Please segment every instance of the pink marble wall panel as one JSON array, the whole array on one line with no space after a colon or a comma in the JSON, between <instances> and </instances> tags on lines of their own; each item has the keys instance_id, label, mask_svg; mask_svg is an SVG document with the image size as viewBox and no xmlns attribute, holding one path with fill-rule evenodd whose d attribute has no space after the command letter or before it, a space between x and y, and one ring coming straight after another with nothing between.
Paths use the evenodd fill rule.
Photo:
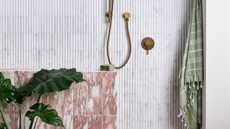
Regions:
<instances>
[{"instance_id":1,"label":"pink marble wall panel","mask_svg":"<svg viewBox=\"0 0 230 129\"><path fill-rule=\"evenodd\" d=\"M103 129L117 129L117 121L116 123L117 119L116 121L117 117L118 116L103 116Z\"/></svg>"},{"instance_id":2,"label":"pink marble wall panel","mask_svg":"<svg viewBox=\"0 0 230 129\"><path fill-rule=\"evenodd\" d=\"M73 126L74 124L74 129L88 129L88 116L74 116L74 123Z\"/></svg>"},{"instance_id":3,"label":"pink marble wall panel","mask_svg":"<svg viewBox=\"0 0 230 129\"><path fill-rule=\"evenodd\" d=\"M73 84L78 86L76 88L72 88L73 96L73 115L75 116L79 116L86 115L87 113L87 109L88 93L88 87L86 82L84 82L80 84Z\"/></svg>"},{"instance_id":4,"label":"pink marble wall panel","mask_svg":"<svg viewBox=\"0 0 230 129\"><path fill-rule=\"evenodd\" d=\"M92 116L88 117L88 128L91 129L102 129L103 127L103 116L99 116L95 115L97 116Z\"/></svg>"},{"instance_id":5,"label":"pink marble wall panel","mask_svg":"<svg viewBox=\"0 0 230 129\"><path fill-rule=\"evenodd\" d=\"M115 88L115 80L116 72L83 72L84 78L87 81L77 84L73 83L70 89L62 92L46 94L42 96L41 102L48 104L57 110L62 119L66 129L116 129L117 127L116 118L117 120L117 92ZM17 86L21 86L29 82L35 72L33 71L2 71L6 77L11 79L13 84ZM11 103L9 107L5 112L10 116L12 129L16 129L18 125L19 121L18 110L19 112L19 106ZM35 103L38 97L37 95L33 95L33 97L27 98L25 102L20 106L23 116L24 116L29 107ZM38 129L61 129L61 127L56 127L43 123L39 118L36 127ZM22 120L23 129L28 129L30 121L26 118Z\"/></svg>"}]
</instances>

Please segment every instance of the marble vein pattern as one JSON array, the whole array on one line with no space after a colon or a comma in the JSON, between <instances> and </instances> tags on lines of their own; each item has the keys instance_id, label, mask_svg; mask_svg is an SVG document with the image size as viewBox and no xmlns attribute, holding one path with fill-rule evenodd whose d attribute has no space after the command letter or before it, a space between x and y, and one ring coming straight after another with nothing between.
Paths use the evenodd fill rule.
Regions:
<instances>
[{"instance_id":1,"label":"marble vein pattern","mask_svg":"<svg viewBox=\"0 0 230 129\"><path fill-rule=\"evenodd\" d=\"M43 95L41 102L48 104L57 110L63 121L64 125L66 129L117 129L117 91L115 85L116 72L104 72L94 71L92 72L83 72L84 78L87 81L77 84L73 83L70 89L62 92L56 93L52 93ZM18 129L19 119L18 113L21 109L23 117L24 116L29 107L35 103L37 99L38 95L34 95L31 97L27 98L23 104L19 106L11 103L5 111L7 115L9 115L10 120L10 124L13 129ZM15 71L2 71L5 76L10 79L15 86L19 87L29 82L35 72L36 71ZM60 127L56 127L43 123L39 118L36 127L38 129L63 129ZM28 129L30 123L27 117L22 120L23 129Z\"/></svg>"}]
</instances>

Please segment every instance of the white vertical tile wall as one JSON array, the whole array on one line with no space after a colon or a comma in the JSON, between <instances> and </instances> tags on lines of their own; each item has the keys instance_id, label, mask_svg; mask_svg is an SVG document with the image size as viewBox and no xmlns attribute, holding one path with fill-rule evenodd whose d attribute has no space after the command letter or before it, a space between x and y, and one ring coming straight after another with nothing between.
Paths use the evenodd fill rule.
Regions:
<instances>
[{"instance_id":1,"label":"white vertical tile wall","mask_svg":"<svg viewBox=\"0 0 230 129\"><path fill-rule=\"evenodd\" d=\"M116 85L119 90L119 116L118 125L119 129L180 129L184 127L177 118L178 108L178 81L177 81L182 52L185 41L187 26L189 15L189 0L115 0L114 15L114 21L111 40L111 50L112 60L117 64L121 63L127 51L127 40L125 34L124 22L122 18L122 13L129 10L132 14L130 22L130 26L133 48L133 52L130 60L127 66L118 72ZM16 68L31 69L48 68L75 67L81 69L98 69L100 65L105 63L104 48L104 42L106 27L106 21L105 17L106 7L106 0L0 0L0 69L7 69ZM155 39L156 45L149 55L145 55L145 51L141 48L140 43L145 36L150 36Z\"/></svg>"}]
</instances>

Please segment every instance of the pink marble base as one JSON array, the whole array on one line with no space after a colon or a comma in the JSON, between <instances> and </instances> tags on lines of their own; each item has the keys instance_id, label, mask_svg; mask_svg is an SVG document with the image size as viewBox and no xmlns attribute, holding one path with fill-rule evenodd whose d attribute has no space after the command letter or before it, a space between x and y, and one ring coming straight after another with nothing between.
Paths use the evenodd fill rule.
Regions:
<instances>
[{"instance_id":1,"label":"pink marble base","mask_svg":"<svg viewBox=\"0 0 230 129\"><path fill-rule=\"evenodd\" d=\"M47 94L42 97L42 102L50 105L57 110L59 114L62 118L66 129L116 129L117 127L117 92L114 87L116 72L83 72L84 78L88 81L77 84L73 83L70 89L63 92ZM35 72L31 71L3 71L5 77L10 78L15 86L20 86L28 82L32 77ZM11 104L5 112L10 116L12 129L16 129L19 121L18 116L19 107L17 105ZM33 97L29 98L20 106L24 115L27 109L35 103L37 97L35 94ZM37 129L61 129L60 127L56 127L48 125L38 120ZM23 129L28 129L29 123L28 117L23 120Z\"/></svg>"}]
</instances>

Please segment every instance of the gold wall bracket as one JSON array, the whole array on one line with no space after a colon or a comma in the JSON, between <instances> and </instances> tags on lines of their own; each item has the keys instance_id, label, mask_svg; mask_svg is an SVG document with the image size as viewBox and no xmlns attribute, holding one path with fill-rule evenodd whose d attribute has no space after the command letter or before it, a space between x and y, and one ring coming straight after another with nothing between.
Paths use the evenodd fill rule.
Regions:
<instances>
[{"instance_id":1,"label":"gold wall bracket","mask_svg":"<svg viewBox=\"0 0 230 129\"><path fill-rule=\"evenodd\" d=\"M129 20L131 16L132 15L128 12L126 12L123 14L123 18L127 21L129 21Z\"/></svg>"},{"instance_id":2,"label":"gold wall bracket","mask_svg":"<svg viewBox=\"0 0 230 129\"><path fill-rule=\"evenodd\" d=\"M111 23L112 21L112 15L113 15L112 11L110 11L106 13L106 17L107 17L109 22Z\"/></svg>"},{"instance_id":3,"label":"gold wall bracket","mask_svg":"<svg viewBox=\"0 0 230 129\"><path fill-rule=\"evenodd\" d=\"M146 50L146 54L148 55L149 54L149 50L151 50L155 45L155 44L154 40L150 37L147 37L143 39L141 43L142 48L145 50Z\"/></svg>"}]
</instances>

